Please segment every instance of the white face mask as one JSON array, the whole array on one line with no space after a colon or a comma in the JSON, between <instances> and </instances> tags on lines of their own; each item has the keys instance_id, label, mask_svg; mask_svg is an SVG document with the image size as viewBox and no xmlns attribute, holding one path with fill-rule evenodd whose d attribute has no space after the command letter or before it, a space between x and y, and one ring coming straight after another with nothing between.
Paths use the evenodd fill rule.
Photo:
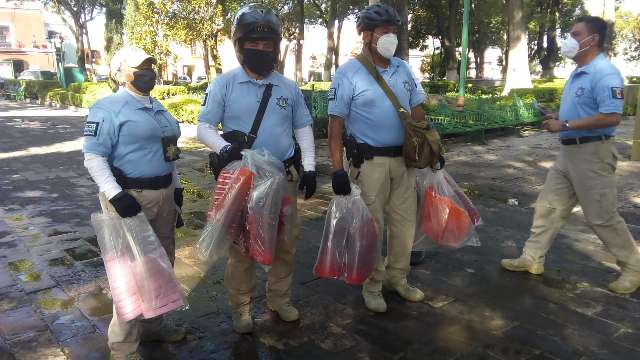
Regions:
<instances>
[{"instance_id":1,"label":"white face mask","mask_svg":"<svg viewBox=\"0 0 640 360\"><path fill-rule=\"evenodd\" d=\"M562 55L570 59L574 59L579 53L591 47L591 45L585 48L580 50L580 44L586 40L592 37L592 35L579 42L571 36L568 36L567 39L562 42L560 46L561 47L560 52Z\"/></svg>"},{"instance_id":2,"label":"white face mask","mask_svg":"<svg viewBox=\"0 0 640 360\"><path fill-rule=\"evenodd\" d=\"M396 34L390 33L379 37L376 46L377 50L380 55L388 59L390 59L394 54L396 50L398 43L398 39Z\"/></svg>"}]
</instances>

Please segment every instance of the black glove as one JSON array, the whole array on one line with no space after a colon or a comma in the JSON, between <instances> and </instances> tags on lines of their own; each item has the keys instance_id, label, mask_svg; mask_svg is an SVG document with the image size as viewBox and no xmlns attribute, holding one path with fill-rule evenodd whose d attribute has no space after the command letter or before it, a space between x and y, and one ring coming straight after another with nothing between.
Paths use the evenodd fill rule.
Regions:
<instances>
[{"instance_id":1,"label":"black glove","mask_svg":"<svg viewBox=\"0 0 640 360\"><path fill-rule=\"evenodd\" d=\"M112 204L119 216L123 218L132 217L136 215L141 211L141 207L134 197L125 191L121 191L108 201Z\"/></svg>"},{"instance_id":2,"label":"black glove","mask_svg":"<svg viewBox=\"0 0 640 360\"><path fill-rule=\"evenodd\" d=\"M345 170L338 170L332 173L332 186L333 190L336 195L348 195L351 193L351 189L350 180L348 174Z\"/></svg>"},{"instance_id":3,"label":"black glove","mask_svg":"<svg viewBox=\"0 0 640 360\"><path fill-rule=\"evenodd\" d=\"M311 198L314 194L316 190L317 182L317 178L316 171L304 171L301 179L299 185L299 190L302 191L306 189L305 194L305 200Z\"/></svg>"},{"instance_id":4,"label":"black glove","mask_svg":"<svg viewBox=\"0 0 640 360\"><path fill-rule=\"evenodd\" d=\"M226 166L233 161L242 160L241 148L234 144L230 144L225 146L221 149L219 153L220 157L220 168L222 169Z\"/></svg>"},{"instance_id":5,"label":"black glove","mask_svg":"<svg viewBox=\"0 0 640 360\"><path fill-rule=\"evenodd\" d=\"M174 201L177 206L181 209L183 204L184 198L183 191L185 190L182 188L175 188L174 193ZM176 228L180 228L184 226L184 222L180 212L178 212L176 223Z\"/></svg>"}]
</instances>

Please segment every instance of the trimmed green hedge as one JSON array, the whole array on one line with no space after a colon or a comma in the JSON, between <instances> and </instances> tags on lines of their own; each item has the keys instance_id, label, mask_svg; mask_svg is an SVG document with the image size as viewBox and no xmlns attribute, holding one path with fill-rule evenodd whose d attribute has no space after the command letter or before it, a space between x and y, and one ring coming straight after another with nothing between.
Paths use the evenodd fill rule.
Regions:
<instances>
[{"instance_id":1,"label":"trimmed green hedge","mask_svg":"<svg viewBox=\"0 0 640 360\"><path fill-rule=\"evenodd\" d=\"M180 122L191 124L197 124L198 120L198 116L200 112L202 100L200 96L188 95L182 95L160 101L174 117Z\"/></svg>"},{"instance_id":2,"label":"trimmed green hedge","mask_svg":"<svg viewBox=\"0 0 640 360\"><path fill-rule=\"evenodd\" d=\"M186 86L162 85L156 85L150 94L154 98L160 100L166 99L180 95L186 95L188 92Z\"/></svg>"}]
</instances>

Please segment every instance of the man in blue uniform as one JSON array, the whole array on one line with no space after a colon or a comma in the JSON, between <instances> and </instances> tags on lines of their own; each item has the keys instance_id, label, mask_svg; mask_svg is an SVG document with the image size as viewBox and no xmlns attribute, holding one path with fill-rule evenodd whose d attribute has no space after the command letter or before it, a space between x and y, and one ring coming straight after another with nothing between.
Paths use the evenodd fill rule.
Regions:
<instances>
[{"instance_id":1,"label":"man in blue uniform","mask_svg":"<svg viewBox=\"0 0 640 360\"><path fill-rule=\"evenodd\" d=\"M397 111L374 78L357 60L351 59L336 71L329 93L329 146L333 166L332 185L336 195L346 195L351 192L350 179L361 188L363 198L375 219L380 232L378 241L382 244L382 231L385 227L385 216L389 227L386 259L380 254L374 271L363 285L362 293L366 307L373 312L386 312L387 306L381 291L385 278L392 289L405 299L416 302L424 298L423 292L407 283L407 276L410 270L410 258L415 232L417 202L415 169L407 168L402 153L404 138L404 126ZM394 8L378 4L367 7L358 15L357 28L363 39L363 53L375 66L394 93L405 110L410 111L414 120L424 120L424 113L421 106L425 96L417 89L414 77L407 63L393 56L398 42L396 33L401 20ZM346 144L347 156L350 160L349 175L343 168L343 128L344 124L348 135Z\"/></svg>"},{"instance_id":2,"label":"man in blue uniform","mask_svg":"<svg viewBox=\"0 0 640 360\"><path fill-rule=\"evenodd\" d=\"M216 78L210 85L199 118L198 139L217 153L215 167L220 169L233 160L241 159L240 152L247 144L234 135L246 140L264 96L266 107L252 149L265 149L275 157L283 161L288 175L288 194L296 203L298 186L305 191L305 200L312 196L316 189L315 155L311 116L304 102L303 96L296 84L274 71L278 58L281 36L281 22L272 10L262 5L252 4L241 8L235 17L232 33L236 54L241 66ZM283 321L296 321L299 317L299 312L290 302L293 265L297 236L297 211L295 207L292 215L287 217L286 229L277 242L273 264L267 275L267 307L275 311ZM225 282L232 310L233 328L238 333L252 332L251 297L255 287L255 262L243 254L239 248L232 246L229 251L229 257L225 274ZM301 180L294 162L295 144L294 135L301 149L301 164L304 169ZM216 128L221 122L224 133L222 137L218 134Z\"/></svg>"},{"instance_id":3,"label":"man in blue uniform","mask_svg":"<svg viewBox=\"0 0 640 360\"><path fill-rule=\"evenodd\" d=\"M620 278L608 285L610 290L619 293L632 293L640 286L640 253L624 221L617 211L617 194L615 172L618 155L614 142L615 128L620 123L623 106L623 80L618 70L602 53L607 31L606 21L597 17L586 16L578 18L567 39L561 46L561 54L577 62L577 67L570 76L563 91L559 114L548 114L543 125L550 132L559 134L562 145L558 157L549 172L543 189L537 200L531 233L520 258L502 260L502 267L512 271L527 271L534 274L543 274L545 255L576 204L580 204L588 224L615 257L622 271Z\"/></svg>"},{"instance_id":4,"label":"man in blue uniform","mask_svg":"<svg viewBox=\"0 0 640 360\"><path fill-rule=\"evenodd\" d=\"M133 217L142 211L148 219L172 263L175 257L175 225L182 202L182 187L179 182L175 162L179 155L177 140L180 135L180 129L177 122L159 102L148 95L155 85L156 76L153 66L157 61L139 48L126 46L114 54L110 66L111 76L121 86L115 94L99 100L90 110L84 127L84 147L85 165L99 188L101 204L105 212L116 213L122 217ZM113 317L108 329L108 341L112 359L138 359L137 347L140 341L178 341L185 337L184 328L175 327L159 318L144 320L120 321L114 307Z\"/></svg>"}]
</instances>

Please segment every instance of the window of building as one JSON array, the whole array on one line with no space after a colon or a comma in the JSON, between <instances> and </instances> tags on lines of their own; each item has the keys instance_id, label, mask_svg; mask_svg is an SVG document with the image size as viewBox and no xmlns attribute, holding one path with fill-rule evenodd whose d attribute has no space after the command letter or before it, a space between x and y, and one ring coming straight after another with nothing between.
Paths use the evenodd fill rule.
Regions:
<instances>
[{"instance_id":1,"label":"window of building","mask_svg":"<svg viewBox=\"0 0 640 360\"><path fill-rule=\"evenodd\" d=\"M6 25L0 25L0 48L10 48L12 47L11 40L11 33L10 26Z\"/></svg>"}]
</instances>

